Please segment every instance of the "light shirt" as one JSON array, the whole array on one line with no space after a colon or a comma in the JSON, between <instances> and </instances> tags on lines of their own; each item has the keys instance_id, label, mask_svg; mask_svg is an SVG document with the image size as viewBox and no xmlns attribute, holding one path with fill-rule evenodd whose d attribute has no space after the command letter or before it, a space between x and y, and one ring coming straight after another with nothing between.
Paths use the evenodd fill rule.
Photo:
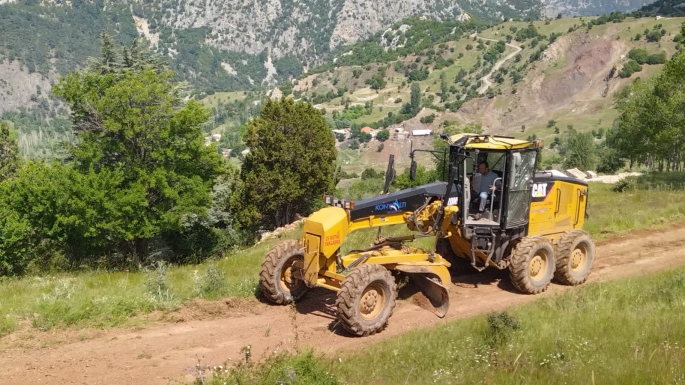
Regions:
<instances>
[{"instance_id":1,"label":"light shirt","mask_svg":"<svg viewBox=\"0 0 685 385\"><path fill-rule=\"evenodd\" d=\"M491 192L490 187L490 186L494 185L495 181L498 177L499 176L495 173L489 170L489 173L485 175L481 175L480 180L480 187L478 192L480 193L484 192L489 193Z\"/></svg>"}]
</instances>

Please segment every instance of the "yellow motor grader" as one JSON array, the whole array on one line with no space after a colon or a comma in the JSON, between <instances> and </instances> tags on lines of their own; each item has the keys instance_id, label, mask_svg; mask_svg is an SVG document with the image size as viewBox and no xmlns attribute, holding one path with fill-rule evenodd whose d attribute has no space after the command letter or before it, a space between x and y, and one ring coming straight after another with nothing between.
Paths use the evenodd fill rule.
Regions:
<instances>
[{"instance_id":1,"label":"yellow motor grader","mask_svg":"<svg viewBox=\"0 0 685 385\"><path fill-rule=\"evenodd\" d=\"M260 288L266 298L276 304L285 304L298 299L310 288L321 287L337 291L337 315L342 326L353 335L364 336L376 333L384 328L393 310L397 294L397 278L405 272L431 303L433 311L442 318L449 308L449 287L453 284L449 269L454 258L466 258L478 271L490 267L509 270L512 284L522 293L535 294L545 291L553 277L562 284L577 285L586 281L594 260L594 242L583 229L588 192L585 181L553 173L535 171L541 143L487 135L460 134L450 137L442 137L450 143L443 159L448 163L446 180L390 193L386 193L391 179L392 158L387 172L385 194L355 202L324 197L329 205L306 218L301 240L283 240L266 254L260 270ZM383 238L379 235L373 245L341 254L341 244L353 230L405 224L414 233L404 236ZM483 162L497 175L487 194L478 188L478 167ZM434 237L432 250L424 250L407 245L419 237ZM414 152L427 150L411 150L410 179L414 178L416 167ZM484 198L487 210L475 214L474 205Z\"/></svg>"}]
</instances>

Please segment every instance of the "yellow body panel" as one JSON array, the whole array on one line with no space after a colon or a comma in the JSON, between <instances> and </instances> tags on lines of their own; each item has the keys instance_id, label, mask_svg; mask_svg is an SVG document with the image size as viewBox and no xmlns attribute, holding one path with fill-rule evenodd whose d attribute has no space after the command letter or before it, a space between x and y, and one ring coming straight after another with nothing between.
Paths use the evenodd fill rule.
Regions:
<instances>
[{"instance_id":1,"label":"yellow body panel","mask_svg":"<svg viewBox=\"0 0 685 385\"><path fill-rule=\"evenodd\" d=\"M377 216L371 216L355 221L350 221L348 212L342 208L334 207L326 207L311 215L305 222L303 228L303 243L305 250L303 281L310 287L316 286L325 287L329 289L337 289L345 276L337 273L338 259L342 266L348 266L357 259L363 258L364 263L371 263L380 264L392 269L413 272L421 271L425 274L433 274L446 284L449 280L449 274L447 270L450 264L439 255L426 253L422 250L405 246L401 249L395 249L387 246L367 253L353 253L343 257L338 255L340 246L348 234L354 230L401 224L414 224L408 218L412 213L400 213ZM427 226L433 226L427 220L439 206L439 201L429 206L419 219ZM452 206L445 209L448 218L457 211L457 207Z\"/></svg>"},{"instance_id":2,"label":"yellow body panel","mask_svg":"<svg viewBox=\"0 0 685 385\"><path fill-rule=\"evenodd\" d=\"M561 180L555 180L553 184L550 183L550 189L543 200L531 202L528 235L539 235L548 236L555 244L558 239L565 231L573 229L581 229L584 224L588 187L584 185Z\"/></svg>"}]
</instances>

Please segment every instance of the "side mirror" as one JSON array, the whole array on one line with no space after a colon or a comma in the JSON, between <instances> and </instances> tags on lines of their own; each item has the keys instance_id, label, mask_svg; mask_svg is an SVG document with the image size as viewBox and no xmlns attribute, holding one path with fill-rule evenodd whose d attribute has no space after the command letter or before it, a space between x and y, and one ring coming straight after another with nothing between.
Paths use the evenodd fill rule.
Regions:
<instances>
[{"instance_id":1,"label":"side mirror","mask_svg":"<svg viewBox=\"0 0 685 385\"><path fill-rule=\"evenodd\" d=\"M410 170L410 180L413 181L415 180L417 166L417 162L414 160L411 161Z\"/></svg>"}]
</instances>

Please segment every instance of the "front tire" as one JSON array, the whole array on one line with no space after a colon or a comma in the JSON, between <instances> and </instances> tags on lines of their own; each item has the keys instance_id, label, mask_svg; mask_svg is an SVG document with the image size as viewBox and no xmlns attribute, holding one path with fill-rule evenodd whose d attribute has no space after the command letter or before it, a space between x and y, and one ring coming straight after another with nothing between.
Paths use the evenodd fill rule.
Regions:
<instances>
[{"instance_id":1,"label":"front tire","mask_svg":"<svg viewBox=\"0 0 685 385\"><path fill-rule=\"evenodd\" d=\"M397 285L390 272L381 265L371 264L362 264L351 271L344 280L338 293L336 302L338 318L346 331L357 336L366 336L374 334L384 329L394 308L397 295Z\"/></svg>"},{"instance_id":2,"label":"front tire","mask_svg":"<svg viewBox=\"0 0 685 385\"><path fill-rule=\"evenodd\" d=\"M595 245L590 235L586 232L582 230L569 230L563 234L557 247L557 254L556 269L554 277L560 283L573 286L582 284L586 281L594 262L595 254Z\"/></svg>"},{"instance_id":3,"label":"front tire","mask_svg":"<svg viewBox=\"0 0 685 385\"><path fill-rule=\"evenodd\" d=\"M548 238L540 237L525 237L516 245L512 251L509 268L511 281L514 286L520 291L527 294L537 294L546 290L553 277L555 269L554 254L552 245Z\"/></svg>"},{"instance_id":4,"label":"front tire","mask_svg":"<svg viewBox=\"0 0 685 385\"><path fill-rule=\"evenodd\" d=\"M261 291L268 300L274 304L283 305L287 304L302 297L308 289L304 282L293 275L293 266L295 262L304 262L304 250L300 241L294 240L286 240L277 244L267 253L261 266L259 283Z\"/></svg>"}]
</instances>

